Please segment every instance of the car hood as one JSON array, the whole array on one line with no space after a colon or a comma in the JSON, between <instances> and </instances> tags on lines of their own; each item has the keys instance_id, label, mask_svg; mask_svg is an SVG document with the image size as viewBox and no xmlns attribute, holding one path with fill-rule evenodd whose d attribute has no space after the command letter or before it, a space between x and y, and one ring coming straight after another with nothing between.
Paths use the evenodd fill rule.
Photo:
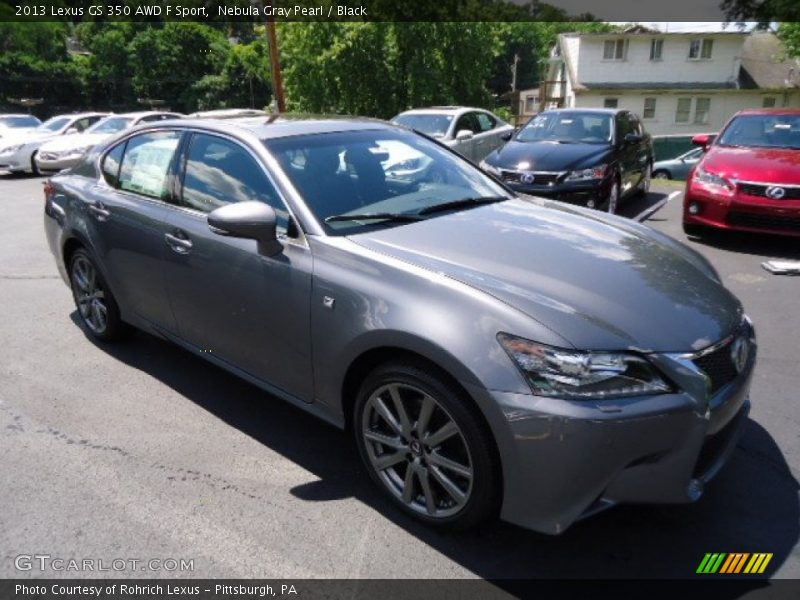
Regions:
<instances>
[{"instance_id":1,"label":"car hood","mask_svg":"<svg viewBox=\"0 0 800 600\"><path fill-rule=\"evenodd\" d=\"M41 147L40 151L59 152L96 145L109 137L109 134L93 134L86 133L82 134L74 134L49 141Z\"/></svg>"},{"instance_id":2,"label":"car hood","mask_svg":"<svg viewBox=\"0 0 800 600\"><path fill-rule=\"evenodd\" d=\"M25 144L37 141L40 142L59 135L51 132L44 133L33 130L29 130L25 132L16 132L7 134L3 134L0 138L0 148L14 145Z\"/></svg>"},{"instance_id":3,"label":"car hood","mask_svg":"<svg viewBox=\"0 0 800 600\"><path fill-rule=\"evenodd\" d=\"M490 164L500 168L540 171L560 171L587 168L606 161L611 151L610 146L603 144L592 144L545 142L520 142L512 140L490 156L487 160ZM528 166L521 166L520 163L528 163Z\"/></svg>"},{"instance_id":4,"label":"car hood","mask_svg":"<svg viewBox=\"0 0 800 600\"><path fill-rule=\"evenodd\" d=\"M781 148L738 148L718 146L712 146L704 156L701 163L702 168L726 178L748 181L763 182L782 184L797 184L800 167L800 150Z\"/></svg>"},{"instance_id":5,"label":"car hood","mask_svg":"<svg viewBox=\"0 0 800 600\"><path fill-rule=\"evenodd\" d=\"M672 239L638 223L558 203L537 200L518 199L449 214L416 223L350 236L353 243L455 279L509 304L563 337L577 348L604 350L633 349L644 351L685 352L700 349L725 337L743 317L740 302L714 278L713 268L700 255Z\"/></svg>"}]
</instances>

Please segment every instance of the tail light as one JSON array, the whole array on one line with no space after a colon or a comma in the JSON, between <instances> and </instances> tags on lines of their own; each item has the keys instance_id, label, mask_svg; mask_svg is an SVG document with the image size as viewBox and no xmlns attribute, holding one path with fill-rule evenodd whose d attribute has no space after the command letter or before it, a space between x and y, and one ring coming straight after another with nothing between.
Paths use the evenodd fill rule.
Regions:
<instances>
[{"instance_id":1,"label":"tail light","mask_svg":"<svg viewBox=\"0 0 800 600\"><path fill-rule=\"evenodd\" d=\"M43 184L43 190L45 197L45 201L51 201L55 193L55 188L50 179L47 179Z\"/></svg>"}]
</instances>

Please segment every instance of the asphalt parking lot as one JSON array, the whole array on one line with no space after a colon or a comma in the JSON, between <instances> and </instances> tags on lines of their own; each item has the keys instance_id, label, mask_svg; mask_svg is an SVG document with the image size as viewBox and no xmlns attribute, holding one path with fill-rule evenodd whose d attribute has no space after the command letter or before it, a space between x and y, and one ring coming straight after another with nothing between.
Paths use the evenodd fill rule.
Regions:
<instances>
[{"instance_id":1,"label":"asphalt parking lot","mask_svg":"<svg viewBox=\"0 0 800 600\"><path fill-rule=\"evenodd\" d=\"M192 572L121 572L126 576L428 578L629 577L692 577L705 552L771 552L770 577L800 578L798 477L800 473L800 359L800 277L774 276L759 266L768 258L800 258L800 244L794 240L749 236L719 236L689 243L710 259L756 323L761 351L752 390L753 410L732 460L694 506L621 506L577 524L560 537L547 537L498 522L465 534L438 534L400 515L370 484L348 436L167 343L141 333L122 345L96 346L79 329L70 293L57 274L43 235L41 178L0 176L0 305L4 313L0 326L0 508L0 577L88 576L92 573L17 571L13 560L20 554L46 554L69 559L192 559ZM646 200L625 210L632 217L673 196L647 223L681 240L679 186L657 187Z\"/></svg>"}]
</instances>

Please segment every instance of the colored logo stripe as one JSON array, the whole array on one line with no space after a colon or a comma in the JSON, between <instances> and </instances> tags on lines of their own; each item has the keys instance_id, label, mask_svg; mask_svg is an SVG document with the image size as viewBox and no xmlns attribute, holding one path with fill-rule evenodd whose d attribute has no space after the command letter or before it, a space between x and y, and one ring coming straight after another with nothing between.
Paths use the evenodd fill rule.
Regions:
<instances>
[{"instance_id":1,"label":"colored logo stripe","mask_svg":"<svg viewBox=\"0 0 800 600\"><path fill-rule=\"evenodd\" d=\"M695 573L708 574L736 574L740 573L753 574L762 574L773 557L773 553L706 553L703 559L697 569Z\"/></svg>"}]
</instances>

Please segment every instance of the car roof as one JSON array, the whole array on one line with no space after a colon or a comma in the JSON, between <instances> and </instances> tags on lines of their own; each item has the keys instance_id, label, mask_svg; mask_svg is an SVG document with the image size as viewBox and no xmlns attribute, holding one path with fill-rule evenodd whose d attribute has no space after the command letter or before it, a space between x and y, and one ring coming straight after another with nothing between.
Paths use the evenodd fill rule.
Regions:
<instances>
[{"instance_id":1,"label":"car roof","mask_svg":"<svg viewBox=\"0 0 800 600\"><path fill-rule=\"evenodd\" d=\"M407 131L383 120L355 117L301 117L281 115L271 115L263 118L226 119L187 118L161 121L147 126L154 127L163 127L176 126L210 130L222 133L230 133L232 129L248 132L261 139L272 139L303 135L352 131L381 130L390 130Z\"/></svg>"},{"instance_id":2,"label":"car roof","mask_svg":"<svg viewBox=\"0 0 800 600\"><path fill-rule=\"evenodd\" d=\"M548 109L542 112L547 113L592 113L614 115L623 112L630 112L625 109L613 108L590 108L573 107L569 108Z\"/></svg>"},{"instance_id":3,"label":"car roof","mask_svg":"<svg viewBox=\"0 0 800 600\"><path fill-rule=\"evenodd\" d=\"M783 108L753 108L740 110L733 116L744 115L800 115L800 108L794 108L787 107Z\"/></svg>"},{"instance_id":4,"label":"car roof","mask_svg":"<svg viewBox=\"0 0 800 600\"><path fill-rule=\"evenodd\" d=\"M137 112L115 113L111 113L107 116L111 117L139 118L152 115L165 114L177 115L178 113L170 111L135 111Z\"/></svg>"},{"instance_id":5,"label":"car roof","mask_svg":"<svg viewBox=\"0 0 800 600\"><path fill-rule=\"evenodd\" d=\"M433 106L431 107L424 107L411 109L401 112L397 116L409 114L450 114L454 115L466 112L474 111L485 112L490 112L485 109L476 107L456 106Z\"/></svg>"},{"instance_id":6,"label":"car roof","mask_svg":"<svg viewBox=\"0 0 800 600\"><path fill-rule=\"evenodd\" d=\"M35 118L39 118L34 115L33 115L26 113L0 113L0 118L9 117L31 117Z\"/></svg>"}]
</instances>

